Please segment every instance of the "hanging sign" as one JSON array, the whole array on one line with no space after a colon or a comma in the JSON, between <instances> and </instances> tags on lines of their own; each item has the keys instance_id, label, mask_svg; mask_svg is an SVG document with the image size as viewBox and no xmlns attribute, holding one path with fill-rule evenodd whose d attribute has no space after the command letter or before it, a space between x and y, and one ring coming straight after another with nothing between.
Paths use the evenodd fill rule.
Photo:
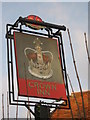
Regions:
<instances>
[{"instance_id":1,"label":"hanging sign","mask_svg":"<svg viewBox=\"0 0 90 120\"><path fill-rule=\"evenodd\" d=\"M16 63L17 73L18 85L19 95L24 96L36 97L52 99L60 99L60 98L65 100L67 99L66 94L62 69L61 64L61 60L58 47L58 40L39 36L31 35L23 33L15 32L14 33L14 39L15 49Z\"/></svg>"}]
</instances>

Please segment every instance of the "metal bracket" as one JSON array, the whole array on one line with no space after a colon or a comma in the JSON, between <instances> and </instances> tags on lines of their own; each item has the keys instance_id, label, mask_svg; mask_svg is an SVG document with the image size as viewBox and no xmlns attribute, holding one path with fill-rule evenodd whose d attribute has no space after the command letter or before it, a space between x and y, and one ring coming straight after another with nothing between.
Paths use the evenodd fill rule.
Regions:
<instances>
[{"instance_id":1,"label":"metal bracket","mask_svg":"<svg viewBox=\"0 0 90 120\"><path fill-rule=\"evenodd\" d=\"M25 33L40 35L45 36L52 38L53 38L53 37L58 39L59 43L59 52L61 53L62 51L62 54L60 54L62 56L60 57L64 59L61 60L62 66L63 71L64 69L64 73L63 73L65 77L66 87L67 94L69 105L68 109L70 109L70 104L69 93L67 80L66 71L65 61L64 52L62 40L61 30L64 31L66 30L66 27L64 26L57 25L49 23L44 22L40 22L29 20L24 19L26 18L19 17L19 19L17 19L17 20L13 25L11 24L7 24L6 26L6 30L7 46L7 51L8 67L8 83L9 87L8 85L9 89L9 101L11 105L17 105L17 101L18 103L18 105L23 106L24 106L32 112L29 108L28 104L27 106L28 101L22 100L21 99L17 100L15 100L14 95L14 80L13 80L14 78L13 73L14 75L13 70L13 62L12 55L13 57L12 48L12 42L14 38L13 33L12 35L12 31L17 31ZM22 28L23 24L24 26L26 22L31 24L42 25L40 26L45 26L45 30L47 31L47 34L42 33L34 31L23 29ZM47 105L51 108L59 108L61 109L59 106L63 106L62 109L64 109L65 109L65 106L67 106L67 101L64 101L64 104L60 105L62 104L60 104L41 102L41 104L43 104ZM40 103L36 101L29 101L31 103L30 106L35 106L35 103ZM53 30L51 29L56 29L57 31L53 33ZM19 25L18 27L19 23L21 23L20 26ZM35 115L34 113L31 114ZM10 39L10 44L9 42ZM10 56L11 58L8 57ZM11 98L12 96L12 100Z\"/></svg>"}]
</instances>

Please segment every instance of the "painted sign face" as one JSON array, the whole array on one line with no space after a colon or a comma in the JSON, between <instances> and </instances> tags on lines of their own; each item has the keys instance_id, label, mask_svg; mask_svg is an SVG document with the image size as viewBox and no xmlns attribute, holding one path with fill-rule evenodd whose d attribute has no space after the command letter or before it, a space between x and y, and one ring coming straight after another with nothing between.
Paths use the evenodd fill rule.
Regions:
<instances>
[{"instance_id":1,"label":"painted sign face","mask_svg":"<svg viewBox=\"0 0 90 120\"><path fill-rule=\"evenodd\" d=\"M52 76L53 72L51 68L51 64L53 59L53 54L49 51L42 51L41 44L43 44L39 41L38 36L37 38L34 42L35 46L35 49L29 48L25 48L24 53L25 51L25 54L28 59L29 64L28 69L28 70L33 76L44 79L50 78Z\"/></svg>"},{"instance_id":2,"label":"painted sign face","mask_svg":"<svg viewBox=\"0 0 90 120\"><path fill-rule=\"evenodd\" d=\"M14 39L15 49L16 63L17 73L18 83L19 95L24 96L36 97L52 99L59 99L61 98L66 100L66 94L64 82L63 78L63 74L61 66L61 61L58 48L58 43L57 39L54 39L43 37L32 35L26 34L24 33L14 32Z\"/></svg>"}]
</instances>

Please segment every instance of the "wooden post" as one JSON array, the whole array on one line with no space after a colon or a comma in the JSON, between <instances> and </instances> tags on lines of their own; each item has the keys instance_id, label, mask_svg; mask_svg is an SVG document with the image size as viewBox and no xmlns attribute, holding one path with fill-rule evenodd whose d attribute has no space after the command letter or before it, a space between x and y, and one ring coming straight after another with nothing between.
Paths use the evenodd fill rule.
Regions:
<instances>
[{"instance_id":1,"label":"wooden post","mask_svg":"<svg viewBox=\"0 0 90 120\"><path fill-rule=\"evenodd\" d=\"M26 86L28 99L28 106L30 106L29 101L28 88L27 79L26 70L26 66L24 62L25 75L26 85ZM31 113L28 109L28 111L30 115L30 120L31 120Z\"/></svg>"},{"instance_id":2,"label":"wooden post","mask_svg":"<svg viewBox=\"0 0 90 120\"><path fill-rule=\"evenodd\" d=\"M27 120L28 120L28 110L27 112Z\"/></svg>"},{"instance_id":3,"label":"wooden post","mask_svg":"<svg viewBox=\"0 0 90 120\"><path fill-rule=\"evenodd\" d=\"M67 74L68 79L73 93L77 106L78 110L78 116L80 116L80 120L81 120L82 116L81 118L81 115L78 102L73 88L69 75Z\"/></svg>"},{"instance_id":4,"label":"wooden post","mask_svg":"<svg viewBox=\"0 0 90 120\"><path fill-rule=\"evenodd\" d=\"M69 38L70 45L72 54L73 62L76 74L79 85L80 90L82 99L82 103L84 116L84 119L86 119L85 111L84 102L83 96L82 89L79 76L78 73L75 61L73 49L71 41L71 38L70 33L68 28L67 30Z\"/></svg>"},{"instance_id":5,"label":"wooden post","mask_svg":"<svg viewBox=\"0 0 90 120\"><path fill-rule=\"evenodd\" d=\"M90 59L88 47L87 42L86 33L84 33L85 39L86 50L88 58L89 63L90 65Z\"/></svg>"},{"instance_id":6,"label":"wooden post","mask_svg":"<svg viewBox=\"0 0 90 120\"><path fill-rule=\"evenodd\" d=\"M16 114L16 120L17 120L18 116L18 94L17 97L17 103Z\"/></svg>"},{"instance_id":7,"label":"wooden post","mask_svg":"<svg viewBox=\"0 0 90 120\"><path fill-rule=\"evenodd\" d=\"M9 103L8 92L7 93L7 119L9 120Z\"/></svg>"},{"instance_id":8,"label":"wooden post","mask_svg":"<svg viewBox=\"0 0 90 120\"><path fill-rule=\"evenodd\" d=\"M2 94L2 116L3 118L2 119L4 120L4 94Z\"/></svg>"}]
</instances>

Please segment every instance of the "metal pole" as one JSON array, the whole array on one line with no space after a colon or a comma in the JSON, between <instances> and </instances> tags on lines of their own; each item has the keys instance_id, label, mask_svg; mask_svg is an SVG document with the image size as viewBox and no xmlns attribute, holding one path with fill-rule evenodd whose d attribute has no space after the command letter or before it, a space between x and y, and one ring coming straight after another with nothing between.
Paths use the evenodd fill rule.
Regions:
<instances>
[{"instance_id":1,"label":"metal pole","mask_svg":"<svg viewBox=\"0 0 90 120\"><path fill-rule=\"evenodd\" d=\"M90 59L88 47L87 42L86 33L84 33L85 38L85 42L87 54L89 63L90 65Z\"/></svg>"},{"instance_id":2,"label":"metal pole","mask_svg":"<svg viewBox=\"0 0 90 120\"><path fill-rule=\"evenodd\" d=\"M7 37L7 56L8 68L8 83L9 95L9 102L11 105L11 99L10 88L11 90L10 83L10 71L9 58L9 50L10 52L9 45L9 39ZM8 32L8 24L6 27L6 31Z\"/></svg>"},{"instance_id":3,"label":"metal pole","mask_svg":"<svg viewBox=\"0 0 90 120\"><path fill-rule=\"evenodd\" d=\"M18 21L25 24L27 23L32 24L34 24L47 27L49 28L53 28L58 29L65 31L66 29L66 28L63 24L63 26L49 23L42 21L42 22L31 20L29 20L25 18L19 17ZM16 24L15 22L14 26Z\"/></svg>"},{"instance_id":4,"label":"metal pole","mask_svg":"<svg viewBox=\"0 0 90 120\"><path fill-rule=\"evenodd\" d=\"M28 105L25 105L25 107L34 115L32 116L36 116L36 114L32 111Z\"/></svg>"},{"instance_id":5,"label":"metal pole","mask_svg":"<svg viewBox=\"0 0 90 120\"><path fill-rule=\"evenodd\" d=\"M68 34L69 38L70 44L72 55L74 66L77 78L78 81L81 94L82 100L83 111L84 115L84 119L86 119L85 111L84 102L82 89L79 76L78 73L75 61L73 49L72 45L71 40L69 29L67 29Z\"/></svg>"}]
</instances>

